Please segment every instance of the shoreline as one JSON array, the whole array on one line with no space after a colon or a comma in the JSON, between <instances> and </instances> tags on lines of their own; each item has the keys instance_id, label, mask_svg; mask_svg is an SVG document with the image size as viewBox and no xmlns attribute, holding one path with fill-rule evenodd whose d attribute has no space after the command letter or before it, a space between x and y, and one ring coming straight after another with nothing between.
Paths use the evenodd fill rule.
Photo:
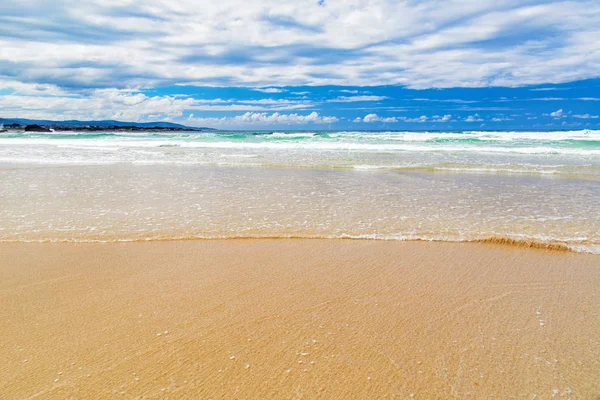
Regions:
<instances>
[{"instance_id":1,"label":"shoreline","mask_svg":"<svg viewBox=\"0 0 600 400\"><path fill-rule=\"evenodd\" d=\"M0 245L7 244L70 244L74 245L83 244L100 244L155 243L211 241L290 241L294 240L307 241L367 241L399 243L438 243L499 246L504 247L562 252L590 255L599 255L599 253L572 248L567 243L555 241L544 241L533 239L518 239L502 236L495 236L479 239L449 240L441 239L402 239L379 237L348 236L334 237L308 236L234 236L230 237L168 237L121 239L109 239L105 240L99 239L42 239L38 240L6 239L0 239Z\"/></svg>"},{"instance_id":2,"label":"shoreline","mask_svg":"<svg viewBox=\"0 0 600 400\"><path fill-rule=\"evenodd\" d=\"M121 394L128 397L347 398L398 398L533 397L546 398L556 394L587 399L600 393L600 272L597 255L471 243L400 242L369 240L299 240L247 239L120 243L0 243L0 355L6 362L0 368L0 391L10 398L112 397Z\"/></svg>"},{"instance_id":3,"label":"shoreline","mask_svg":"<svg viewBox=\"0 0 600 400\"><path fill-rule=\"evenodd\" d=\"M596 218L600 195L600 187L589 180L548 179L544 177L432 173L364 172L336 169L210 167L120 166L48 168L4 170L0 176L4 190L0 203L0 241L114 241L228 238L233 237L287 237L338 238L350 236L358 239L470 241L506 242L532 247L561 247L565 244L576 251L600 254L600 219Z\"/></svg>"}]
</instances>

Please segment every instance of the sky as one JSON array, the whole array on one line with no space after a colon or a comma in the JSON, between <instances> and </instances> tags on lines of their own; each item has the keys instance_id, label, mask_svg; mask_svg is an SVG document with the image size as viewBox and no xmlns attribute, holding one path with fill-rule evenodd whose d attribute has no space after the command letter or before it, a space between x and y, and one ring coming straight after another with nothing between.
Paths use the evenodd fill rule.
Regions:
<instances>
[{"instance_id":1,"label":"sky","mask_svg":"<svg viewBox=\"0 0 600 400\"><path fill-rule=\"evenodd\" d=\"M0 118L67 119L91 120L110 119L141 122L164 121L223 129L287 129L302 130L325 129L461 130L500 129L600 129L600 0L547 1L531 0L221 0L217 1L187 0L1 0L0 5Z\"/></svg>"}]
</instances>

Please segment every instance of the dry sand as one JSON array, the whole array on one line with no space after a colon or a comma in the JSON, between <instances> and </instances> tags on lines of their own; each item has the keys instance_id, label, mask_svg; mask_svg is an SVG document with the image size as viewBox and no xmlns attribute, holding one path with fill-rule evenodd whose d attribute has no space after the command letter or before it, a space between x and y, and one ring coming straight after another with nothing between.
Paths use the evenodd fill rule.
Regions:
<instances>
[{"instance_id":1,"label":"dry sand","mask_svg":"<svg viewBox=\"0 0 600 400\"><path fill-rule=\"evenodd\" d=\"M47 398L159 398L338 398L342 399L387 398L556 398L599 399L600 391L600 257L556 251L523 249L485 244L416 243L335 240L234 240L105 244L0 244L0 399Z\"/></svg>"}]
</instances>

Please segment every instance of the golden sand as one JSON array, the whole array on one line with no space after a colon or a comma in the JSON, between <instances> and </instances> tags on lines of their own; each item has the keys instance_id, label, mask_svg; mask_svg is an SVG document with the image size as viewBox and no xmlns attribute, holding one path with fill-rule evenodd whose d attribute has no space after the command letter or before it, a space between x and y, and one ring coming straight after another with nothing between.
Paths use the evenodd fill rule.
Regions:
<instances>
[{"instance_id":1,"label":"golden sand","mask_svg":"<svg viewBox=\"0 0 600 400\"><path fill-rule=\"evenodd\" d=\"M0 399L48 398L241 398L357 398L448 398L599 399L600 390L600 256L479 244L423 243L328 240L233 240L112 244L0 244Z\"/></svg>"}]
</instances>

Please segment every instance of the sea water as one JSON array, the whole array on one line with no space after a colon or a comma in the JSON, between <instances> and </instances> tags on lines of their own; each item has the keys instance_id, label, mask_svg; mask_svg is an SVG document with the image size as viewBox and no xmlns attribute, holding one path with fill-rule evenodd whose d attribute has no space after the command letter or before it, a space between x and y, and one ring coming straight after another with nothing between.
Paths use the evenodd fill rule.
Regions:
<instances>
[{"instance_id":1,"label":"sea water","mask_svg":"<svg viewBox=\"0 0 600 400\"><path fill-rule=\"evenodd\" d=\"M364 238L394 240L432 240L467 241L500 238L563 245L577 251L600 253L600 131L508 132L371 132L363 131L341 132L175 132L150 131L144 132L58 132L46 133L12 132L0 134L0 241L102 241L250 237Z\"/></svg>"}]
</instances>

